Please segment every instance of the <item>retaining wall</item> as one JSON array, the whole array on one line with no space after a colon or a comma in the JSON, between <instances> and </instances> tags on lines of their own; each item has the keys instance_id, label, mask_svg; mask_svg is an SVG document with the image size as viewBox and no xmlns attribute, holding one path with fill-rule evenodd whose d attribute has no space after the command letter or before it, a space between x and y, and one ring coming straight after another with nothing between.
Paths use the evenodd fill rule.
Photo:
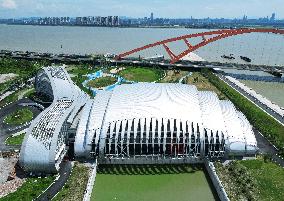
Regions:
<instances>
[{"instance_id":1,"label":"retaining wall","mask_svg":"<svg viewBox=\"0 0 284 201\"><path fill-rule=\"evenodd\" d=\"M83 201L90 201L90 200L92 193L93 188L95 184L95 181L97 169L97 161L95 161L95 162L92 166L92 171L91 171L87 186L85 192L84 196Z\"/></svg>"},{"instance_id":2,"label":"retaining wall","mask_svg":"<svg viewBox=\"0 0 284 201\"><path fill-rule=\"evenodd\" d=\"M215 170L214 164L212 162L206 161L204 163L208 173L214 186L217 193L221 201L230 201L230 199L228 197L227 193L226 193L221 181L219 179L217 174Z\"/></svg>"}]
</instances>

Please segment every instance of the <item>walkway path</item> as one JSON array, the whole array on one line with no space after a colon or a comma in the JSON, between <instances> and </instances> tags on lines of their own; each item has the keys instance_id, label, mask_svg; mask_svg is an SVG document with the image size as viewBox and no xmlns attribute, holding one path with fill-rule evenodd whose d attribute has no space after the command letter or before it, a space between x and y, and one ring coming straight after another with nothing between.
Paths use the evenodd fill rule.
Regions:
<instances>
[{"instance_id":1,"label":"walkway path","mask_svg":"<svg viewBox=\"0 0 284 201\"><path fill-rule=\"evenodd\" d=\"M284 126L284 117L283 117L279 114L274 111L266 105L264 104L256 98L251 95L247 93L241 88L233 83L224 76L219 74L217 74L218 77L234 89L253 103L265 112L272 117L277 121Z\"/></svg>"},{"instance_id":2,"label":"walkway path","mask_svg":"<svg viewBox=\"0 0 284 201\"><path fill-rule=\"evenodd\" d=\"M266 154L270 155L270 156L274 162L278 164L284 168L284 159L278 155L278 149L271 144L259 131L255 130L254 131L257 142L257 145L261 154Z\"/></svg>"},{"instance_id":3,"label":"walkway path","mask_svg":"<svg viewBox=\"0 0 284 201\"><path fill-rule=\"evenodd\" d=\"M179 83L183 83L184 79L192 75L192 72L189 72L188 74L182 77L179 81Z\"/></svg>"},{"instance_id":4,"label":"walkway path","mask_svg":"<svg viewBox=\"0 0 284 201\"><path fill-rule=\"evenodd\" d=\"M90 175L87 185L86 190L84 196L83 201L90 201L91 199L93 188L95 184L95 182L97 171L97 160L91 164L90 165L92 169L91 173L90 171Z\"/></svg>"},{"instance_id":5,"label":"walkway path","mask_svg":"<svg viewBox=\"0 0 284 201\"><path fill-rule=\"evenodd\" d=\"M17 110L18 109L24 107L19 105L19 104L23 103L27 103L32 102L31 100L27 99L23 99L19 101L18 101L7 106L1 109L0 110L0 152L2 151L19 150L20 148L20 146L9 146L5 144L5 140L14 133L16 133L29 127L29 124L24 125L19 127L15 126L8 126L8 125L3 123L3 121L6 115L11 113ZM34 118L41 112L38 108L34 107L30 107L30 109L33 113Z\"/></svg>"},{"instance_id":6,"label":"walkway path","mask_svg":"<svg viewBox=\"0 0 284 201\"><path fill-rule=\"evenodd\" d=\"M24 91L23 91L19 94L18 99L19 100L23 99L25 94L28 93L28 92L33 90L33 88L29 88L31 89L28 89Z\"/></svg>"},{"instance_id":7,"label":"walkway path","mask_svg":"<svg viewBox=\"0 0 284 201\"><path fill-rule=\"evenodd\" d=\"M254 130L255 136L257 141L257 145L259 149L259 152L263 154L268 154L271 156L272 160L284 168L284 159L279 156L278 153L278 149L270 142L258 131L255 128ZM217 74L218 77L229 85L237 91L248 99L257 106L259 107L271 116L277 121L283 125L284 121L284 119L281 118L283 117L279 117L279 114L273 112L259 101L253 97L252 97L243 90L229 81L229 80L224 77L224 76Z\"/></svg>"},{"instance_id":8,"label":"walkway path","mask_svg":"<svg viewBox=\"0 0 284 201\"><path fill-rule=\"evenodd\" d=\"M37 201L48 201L52 199L63 187L67 181L71 173L72 169L72 165L70 161L64 161L60 164L59 177L56 179L55 179L54 183L50 185L48 189L39 196L36 200Z\"/></svg>"}]
</instances>

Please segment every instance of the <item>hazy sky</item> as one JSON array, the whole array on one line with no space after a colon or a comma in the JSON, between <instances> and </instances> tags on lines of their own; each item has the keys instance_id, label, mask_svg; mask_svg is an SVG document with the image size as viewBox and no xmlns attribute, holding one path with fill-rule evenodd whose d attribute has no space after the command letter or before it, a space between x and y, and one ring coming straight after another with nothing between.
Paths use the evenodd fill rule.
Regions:
<instances>
[{"instance_id":1,"label":"hazy sky","mask_svg":"<svg viewBox=\"0 0 284 201\"><path fill-rule=\"evenodd\" d=\"M271 13L275 12L277 18L284 18L284 0L0 0L0 18L15 17L42 16L94 16L99 15L103 16L112 15L139 17L149 16L152 11L155 17L182 18L187 18L191 16L198 18L209 17L221 17L230 18L241 17L245 14L251 17L256 17L271 16Z\"/></svg>"}]
</instances>

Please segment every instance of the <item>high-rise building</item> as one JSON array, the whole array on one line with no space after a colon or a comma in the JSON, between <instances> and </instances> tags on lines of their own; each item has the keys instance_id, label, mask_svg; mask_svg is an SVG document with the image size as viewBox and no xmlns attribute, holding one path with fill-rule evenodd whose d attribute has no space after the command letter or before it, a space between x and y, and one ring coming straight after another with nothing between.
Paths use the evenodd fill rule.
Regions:
<instances>
[{"instance_id":1,"label":"high-rise building","mask_svg":"<svg viewBox=\"0 0 284 201\"><path fill-rule=\"evenodd\" d=\"M275 12L274 14L273 12L272 15L270 19L272 21L274 21L276 16Z\"/></svg>"},{"instance_id":2,"label":"high-rise building","mask_svg":"<svg viewBox=\"0 0 284 201\"><path fill-rule=\"evenodd\" d=\"M107 19L107 24L108 26L112 26L113 24L112 25L113 21L113 16L108 16Z\"/></svg>"},{"instance_id":3,"label":"high-rise building","mask_svg":"<svg viewBox=\"0 0 284 201\"><path fill-rule=\"evenodd\" d=\"M102 26L106 26L107 24L107 17L101 17L101 24Z\"/></svg>"},{"instance_id":4,"label":"high-rise building","mask_svg":"<svg viewBox=\"0 0 284 201\"><path fill-rule=\"evenodd\" d=\"M150 16L151 24L154 20L154 15L155 14L151 13L151 18Z\"/></svg>"},{"instance_id":5,"label":"high-rise building","mask_svg":"<svg viewBox=\"0 0 284 201\"><path fill-rule=\"evenodd\" d=\"M119 17L117 16L113 16L113 26L119 26Z\"/></svg>"}]
</instances>

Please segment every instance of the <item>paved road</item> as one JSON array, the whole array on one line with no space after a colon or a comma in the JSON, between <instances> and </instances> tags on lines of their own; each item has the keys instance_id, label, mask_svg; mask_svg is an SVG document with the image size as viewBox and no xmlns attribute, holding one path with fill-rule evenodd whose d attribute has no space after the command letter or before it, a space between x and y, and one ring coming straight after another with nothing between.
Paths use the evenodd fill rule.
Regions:
<instances>
[{"instance_id":1,"label":"paved road","mask_svg":"<svg viewBox=\"0 0 284 201\"><path fill-rule=\"evenodd\" d=\"M259 152L263 154L267 154L271 156L272 160L284 168L284 159L279 156L278 157L278 152L277 148L272 145L272 143L267 140L260 132L255 129L254 130L255 136L257 141L257 145L259 149ZM231 82L223 76L222 75L218 75L220 79L221 79L231 86L233 88L239 92L250 100L255 104L260 107L272 116L283 124L284 124L284 119L277 113L276 113L269 108L265 105L261 103L261 102L250 95L236 85Z\"/></svg>"},{"instance_id":2,"label":"paved road","mask_svg":"<svg viewBox=\"0 0 284 201\"><path fill-rule=\"evenodd\" d=\"M13 134L25 129L29 127L29 124L21 127L9 126L3 123L3 121L6 115L11 113L23 107L24 106L22 106L18 104L27 103L32 103L34 102L29 99L22 99L5 107L1 109L0 110L0 152L3 151L19 150L21 146L11 146L5 145L5 140L10 136ZM54 197L62 188L71 174L72 166L70 161L65 161L61 163L59 173L59 178L55 180L55 181L44 193L39 196L36 200L47 201ZM40 109L36 107L29 107L32 112L33 112L34 118L40 113L42 113Z\"/></svg>"},{"instance_id":3,"label":"paved road","mask_svg":"<svg viewBox=\"0 0 284 201\"><path fill-rule=\"evenodd\" d=\"M52 199L63 187L67 181L71 173L72 167L72 165L70 161L64 161L60 164L59 177L44 193L43 193L35 200L38 201L48 201Z\"/></svg>"},{"instance_id":4,"label":"paved road","mask_svg":"<svg viewBox=\"0 0 284 201\"><path fill-rule=\"evenodd\" d=\"M252 96L248 94L242 89L233 83L223 76L219 74L217 74L218 77L229 85L240 93L255 104L262 109L267 113L269 114L280 123L282 123L284 126L284 117L283 117L279 114L274 111L266 105L260 102L259 100Z\"/></svg>"},{"instance_id":5,"label":"paved road","mask_svg":"<svg viewBox=\"0 0 284 201\"><path fill-rule=\"evenodd\" d=\"M259 131L255 130L254 131L257 142L257 145L261 154L266 154L270 155L270 156L274 162L278 164L284 168L284 159L279 156L278 157L278 152L277 148L274 147Z\"/></svg>"},{"instance_id":6,"label":"paved road","mask_svg":"<svg viewBox=\"0 0 284 201\"><path fill-rule=\"evenodd\" d=\"M0 110L0 151L2 151L19 150L20 148L20 146L9 146L5 145L5 140L10 136L13 134L25 129L29 127L29 125L19 126L21 127L14 126L10 126L6 124L3 123L3 121L6 115L11 113L19 109L24 107L19 105L19 104L24 103L31 103L33 102L29 99L22 99L5 107L1 109ZM34 118L42 111L35 107L29 107L30 109L33 113Z\"/></svg>"}]
</instances>

